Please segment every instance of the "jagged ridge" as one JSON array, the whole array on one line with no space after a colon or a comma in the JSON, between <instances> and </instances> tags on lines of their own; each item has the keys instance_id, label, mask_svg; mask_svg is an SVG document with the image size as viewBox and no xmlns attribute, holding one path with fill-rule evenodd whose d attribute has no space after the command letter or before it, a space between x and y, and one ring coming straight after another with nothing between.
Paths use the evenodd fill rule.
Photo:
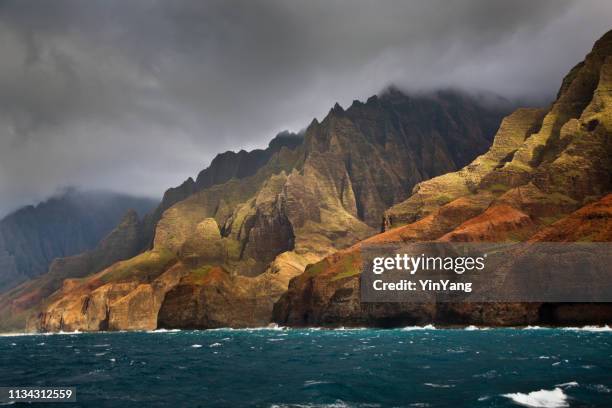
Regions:
<instances>
[{"instance_id":1,"label":"jagged ridge","mask_svg":"<svg viewBox=\"0 0 612 408\"><path fill-rule=\"evenodd\" d=\"M134 258L114 265L53 295L38 314L30 322L30 329L51 330L149 329L159 327L186 327L249 326L265 324L270 321L273 304L286 291L289 279L301 273L306 265L375 233L387 207L406 198L414 184L426 178L456 169L487 148L496 119L501 119L500 109L488 109L466 97L450 93L414 98L393 90L384 95L371 98L365 103L356 102L346 111L336 105L321 123L314 121L305 132L303 143L291 149L283 146L272 152L266 163L253 174L242 178L241 166L230 166L235 177L195 192L199 180L220 180L208 173L183 186L184 192L167 194L168 203L178 200L165 210L156 226L152 249ZM260 158L253 158L257 168Z\"/></svg>"},{"instance_id":2,"label":"jagged ridge","mask_svg":"<svg viewBox=\"0 0 612 408\"><path fill-rule=\"evenodd\" d=\"M436 322L446 324L522 325L542 322L552 324L603 323L612 321L612 306L606 305L476 304L361 304L359 297L360 245L367 244L440 240L463 241L499 241L548 240L555 241L610 240L611 226L608 218L612 195L606 195L612 188L612 32L608 32L594 46L593 51L564 78L557 100L548 110L521 109L504 119L490 150L462 169L418 184L410 197L385 213L385 232L312 265L301 275L292 280L288 291L275 306L273 319L281 325L363 325L392 326Z\"/></svg>"}]
</instances>

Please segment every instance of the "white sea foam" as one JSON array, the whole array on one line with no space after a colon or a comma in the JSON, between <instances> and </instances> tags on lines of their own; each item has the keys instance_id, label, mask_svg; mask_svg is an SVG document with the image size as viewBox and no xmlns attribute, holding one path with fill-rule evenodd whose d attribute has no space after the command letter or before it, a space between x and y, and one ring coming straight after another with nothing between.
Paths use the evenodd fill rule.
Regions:
<instances>
[{"instance_id":1,"label":"white sea foam","mask_svg":"<svg viewBox=\"0 0 612 408\"><path fill-rule=\"evenodd\" d=\"M63 332L65 331L54 332L34 333L16 332L0 333L0 337L11 337L34 336L40 336L63 335L67 335L82 334L82 332L76 330L72 332Z\"/></svg>"},{"instance_id":2,"label":"white sea foam","mask_svg":"<svg viewBox=\"0 0 612 408\"><path fill-rule=\"evenodd\" d=\"M603 326L591 326L575 327L571 327L563 328L563 330L571 331L575 331L596 332L612 332L612 328L607 325Z\"/></svg>"},{"instance_id":3,"label":"white sea foam","mask_svg":"<svg viewBox=\"0 0 612 408\"><path fill-rule=\"evenodd\" d=\"M342 326L338 327L331 330L340 331L354 331L367 330L367 328L365 327L347 327ZM322 328L318 328L319 330Z\"/></svg>"},{"instance_id":4,"label":"white sea foam","mask_svg":"<svg viewBox=\"0 0 612 408\"><path fill-rule=\"evenodd\" d=\"M587 388L595 391L601 393L612 393L612 389L602 384L592 384L594 385L589 385Z\"/></svg>"},{"instance_id":5,"label":"white sea foam","mask_svg":"<svg viewBox=\"0 0 612 408\"><path fill-rule=\"evenodd\" d=\"M423 326L408 326L403 328L402 330L405 331L427 330L436 330L436 328L434 325L430 324Z\"/></svg>"},{"instance_id":6,"label":"white sea foam","mask_svg":"<svg viewBox=\"0 0 612 408\"><path fill-rule=\"evenodd\" d=\"M510 399L516 403L527 407L540 408L559 408L568 407L567 396L562 389L557 387L552 390L546 390L542 389L538 391L534 391L526 394L524 393L515 393L503 394L502 396Z\"/></svg>"},{"instance_id":7,"label":"white sea foam","mask_svg":"<svg viewBox=\"0 0 612 408\"><path fill-rule=\"evenodd\" d=\"M434 388L454 388L455 386L456 385L446 384L426 383L424 383L424 385Z\"/></svg>"},{"instance_id":8,"label":"white sea foam","mask_svg":"<svg viewBox=\"0 0 612 408\"><path fill-rule=\"evenodd\" d=\"M272 404L269 408L350 408L354 406L348 404L340 400L335 401L337 402L326 404L313 404L309 403L303 404Z\"/></svg>"},{"instance_id":9,"label":"white sea foam","mask_svg":"<svg viewBox=\"0 0 612 408\"><path fill-rule=\"evenodd\" d=\"M161 328L163 329L150 330L146 332L149 333L170 333L179 332L182 330L178 329L165 329Z\"/></svg>"},{"instance_id":10,"label":"white sea foam","mask_svg":"<svg viewBox=\"0 0 612 408\"><path fill-rule=\"evenodd\" d=\"M328 381L312 380L308 380L304 382L304 387L308 387L313 386L325 384L330 384L332 383Z\"/></svg>"},{"instance_id":11,"label":"white sea foam","mask_svg":"<svg viewBox=\"0 0 612 408\"><path fill-rule=\"evenodd\" d=\"M203 346L200 344L194 344L190 347L195 348L200 348Z\"/></svg>"},{"instance_id":12,"label":"white sea foam","mask_svg":"<svg viewBox=\"0 0 612 408\"><path fill-rule=\"evenodd\" d=\"M579 385L579 383L575 381L571 381L565 383L559 384L554 385L557 387L566 388L578 387Z\"/></svg>"},{"instance_id":13,"label":"white sea foam","mask_svg":"<svg viewBox=\"0 0 612 408\"><path fill-rule=\"evenodd\" d=\"M217 343L213 343L209 345L210 348L219 347L223 346L222 345L221 343L215 342Z\"/></svg>"},{"instance_id":14,"label":"white sea foam","mask_svg":"<svg viewBox=\"0 0 612 408\"><path fill-rule=\"evenodd\" d=\"M257 327L236 328L226 327L210 329L206 329L205 331L218 332L242 332L247 331L245 332L262 331L281 331L289 329L284 326L280 326L276 323L272 323L267 326Z\"/></svg>"}]
</instances>

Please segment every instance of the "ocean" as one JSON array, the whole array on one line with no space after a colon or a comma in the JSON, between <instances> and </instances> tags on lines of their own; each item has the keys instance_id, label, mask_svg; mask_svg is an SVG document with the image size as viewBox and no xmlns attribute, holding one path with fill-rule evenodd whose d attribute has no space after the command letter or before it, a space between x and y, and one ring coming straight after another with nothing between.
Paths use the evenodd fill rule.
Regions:
<instances>
[{"instance_id":1,"label":"ocean","mask_svg":"<svg viewBox=\"0 0 612 408\"><path fill-rule=\"evenodd\" d=\"M392 330L356 329L337 330L297 329L264 329L57 334L43 335L5 335L0 337L0 386L76 386L77 403L47 404L39 406L120 407L516 407L612 407L612 330L608 328L553 329L543 328L509 329L437 329L428 326Z\"/></svg>"}]
</instances>

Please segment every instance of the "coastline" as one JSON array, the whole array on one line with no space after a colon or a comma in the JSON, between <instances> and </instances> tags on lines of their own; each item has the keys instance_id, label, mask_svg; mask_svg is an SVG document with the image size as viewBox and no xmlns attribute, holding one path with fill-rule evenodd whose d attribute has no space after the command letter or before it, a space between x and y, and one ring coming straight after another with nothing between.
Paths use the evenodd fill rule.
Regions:
<instances>
[{"instance_id":1,"label":"coastline","mask_svg":"<svg viewBox=\"0 0 612 408\"><path fill-rule=\"evenodd\" d=\"M26 332L12 332L0 333L0 337L41 336L64 335L94 334L137 333L162 334L167 333L190 332L211 332L220 331L243 332L266 331L358 331L368 330L375 331L430 331L437 330L460 331L485 331L494 330L498 331L509 330L552 330L575 331L604 333L608 332L612 333L612 327L608 325L563 326L499 326L495 327L470 325L466 326L452 325L441 325L437 326L429 324L424 326L386 327L346 327L342 326L334 327L305 327L271 326L240 328L235 328L227 327L223 328L201 329L168 329L121 331L104 331L44 332L38 333L34 332L30 333Z\"/></svg>"}]
</instances>

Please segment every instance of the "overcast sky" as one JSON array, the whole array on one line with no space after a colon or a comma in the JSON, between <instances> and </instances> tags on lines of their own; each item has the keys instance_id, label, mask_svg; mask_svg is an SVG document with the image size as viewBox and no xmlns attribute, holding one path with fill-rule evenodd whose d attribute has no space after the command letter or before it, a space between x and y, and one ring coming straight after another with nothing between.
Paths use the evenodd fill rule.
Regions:
<instances>
[{"instance_id":1,"label":"overcast sky","mask_svg":"<svg viewBox=\"0 0 612 408\"><path fill-rule=\"evenodd\" d=\"M490 91L509 98L520 98L542 104L556 93L563 75L589 51L593 42L612 26L612 1L532 1L449 0L395 1L370 0L186 1L89 0L61 1L0 1L0 215L18 206L35 202L65 186L108 189L157 196L205 167L217 152L266 146L269 139L283 129L300 130L315 117L321 119L336 101L346 107L354 98L363 100L392 83L411 91L449 87Z\"/></svg>"}]
</instances>

